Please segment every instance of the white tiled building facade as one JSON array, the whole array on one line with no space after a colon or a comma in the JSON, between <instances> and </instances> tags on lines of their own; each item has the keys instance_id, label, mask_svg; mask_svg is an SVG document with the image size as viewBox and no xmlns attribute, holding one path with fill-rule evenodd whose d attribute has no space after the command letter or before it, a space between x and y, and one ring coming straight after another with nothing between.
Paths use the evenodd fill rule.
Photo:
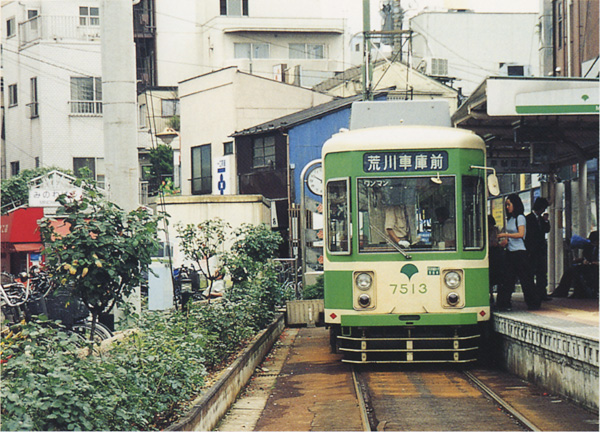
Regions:
<instances>
[{"instance_id":1,"label":"white tiled building facade","mask_svg":"<svg viewBox=\"0 0 600 432\"><path fill-rule=\"evenodd\" d=\"M26 169L41 166L54 166L64 169L90 168L100 182L104 181L104 149L102 115L102 95L101 59L102 1L98 0L24 0L2 2L2 52L6 133L4 167L8 177ZM351 52L353 35L359 28L350 29L348 16L359 16L363 0L307 0L300 2L293 0L177 0L146 0L153 17L148 19L154 39L153 70L154 81L151 86L176 88L181 81L229 66L235 65L243 72L308 87L360 61L360 55ZM152 124L163 124L167 117L157 111L156 103L152 112L149 105L142 108L150 115L140 114L139 118L164 117L160 122L139 123L139 147L146 147L155 140L149 140L148 136L161 132L162 128L151 128Z\"/></svg>"}]
</instances>

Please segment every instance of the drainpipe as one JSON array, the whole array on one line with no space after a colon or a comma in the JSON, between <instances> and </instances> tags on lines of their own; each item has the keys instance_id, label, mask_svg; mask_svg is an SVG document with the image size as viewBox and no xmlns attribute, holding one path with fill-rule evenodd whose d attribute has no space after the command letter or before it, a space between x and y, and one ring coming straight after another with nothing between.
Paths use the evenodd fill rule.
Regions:
<instances>
[{"instance_id":1,"label":"drainpipe","mask_svg":"<svg viewBox=\"0 0 600 432\"><path fill-rule=\"evenodd\" d=\"M567 76L570 77L572 76L572 67L573 69L572 60L572 36L571 32L572 30L572 15L571 13L573 4L572 0L569 0L566 10L565 17L567 28L566 34L567 36L567 47L566 45L567 53Z\"/></svg>"}]
</instances>

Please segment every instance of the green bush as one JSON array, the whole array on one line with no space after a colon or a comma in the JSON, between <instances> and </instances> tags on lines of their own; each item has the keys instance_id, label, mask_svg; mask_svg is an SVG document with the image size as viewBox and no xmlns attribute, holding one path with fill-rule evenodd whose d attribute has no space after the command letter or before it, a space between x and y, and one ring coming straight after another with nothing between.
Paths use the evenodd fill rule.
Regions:
<instances>
[{"instance_id":1,"label":"green bush","mask_svg":"<svg viewBox=\"0 0 600 432\"><path fill-rule=\"evenodd\" d=\"M202 391L207 374L231 358L249 338L272 322L277 306L283 304L281 289L277 283L277 274L269 253L261 257L264 261L261 266L250 266L243 280L238 280L221 301L208 304L192 304L185 311L145 312L138 320L139 331L113 344L110 350L99 355L83 355L76 342L55 324L42 320L17 326L9 333L2 333L2 350L0 354L2 387L0 391L2 430L160 430L170 425L187 407L188 402ZM276 244L278 240L262 228L255 230L249 228L245 231L252 243ZM259 246L237 248L235 256L245 261L245 250L255 255L264 252Z\"/></svg>"},{"instance_id":2,"label":"green bush","mask_svg":"<svg viewBox=\"0 0 600 432\"><path fill-rule=\"evenodd\" d=\"M243 342L272 321L274 313L264 301L268 296L260 293L260 289L249 288L233 300L227 299L207 305L192 304L187 312L147 312L142 316L138 332L114 344L111 350L101 355L81 356L76 343L64 332L44 323L28 323L19 328L19 337L3 335L1 409L3 430L157 430L165 428L186 409L185 403L201 392L208 372L224 362L237 352Z\"/></svg>"},{"instance_id":3,"label":"green bush","mask_svg":"<svg viewBox=\"0 0 600 432\"><path fill-rule=\"evenodd\" d=\"M303 299L324 299L324 275L319 275L316 280L316 284L306 286L303 291L302 295Z\"/></svg>"}]
</instances>

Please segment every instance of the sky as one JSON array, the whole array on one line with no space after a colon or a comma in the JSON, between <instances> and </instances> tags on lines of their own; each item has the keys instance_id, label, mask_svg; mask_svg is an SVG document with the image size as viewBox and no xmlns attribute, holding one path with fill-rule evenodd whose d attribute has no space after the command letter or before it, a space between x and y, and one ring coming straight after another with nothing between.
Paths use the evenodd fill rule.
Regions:
<instances>
[{"instance_id":1,"label":"sky","mask_svg":"<svg viewBox=\"0 0 600 432\"><path fill-rule=\"evenodd\" d=\"M426 9L433 10L446 10L451 8L458 9L470 9L476 12L538 12L541 0L400 0L400 4L406 12L406 17L409 18ZM381 29L381 16L379 13L382 4L386 0L370 0L371 12L371 30ZM362 31L362 12L356 16L352 15L349 22L350 28L357 32ZM361 4L363 0L352 0ZM352 10L362 11L360 7Z\"/></svg>"}]
</instances>

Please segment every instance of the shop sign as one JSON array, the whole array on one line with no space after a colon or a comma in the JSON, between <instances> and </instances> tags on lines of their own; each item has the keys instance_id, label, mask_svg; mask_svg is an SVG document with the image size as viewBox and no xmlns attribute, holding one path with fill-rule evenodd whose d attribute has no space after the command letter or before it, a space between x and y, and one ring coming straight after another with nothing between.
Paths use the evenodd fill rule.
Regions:
<instances>
[{"instance_id":1,"label":"shop sign","mask_svg":"<svg viewBox=\"0 0 600 432\"><path fill-rule=\"evenodd\" d=\"M30 186L29 195L29 207L59 207L60 205L56 200L60 195L65 194L70 198L80 200L82 197L82 189L73 185L74 178L55 171L45 176L40 178L38 183L34 186Z\"/></svg>"}]
</instances>

